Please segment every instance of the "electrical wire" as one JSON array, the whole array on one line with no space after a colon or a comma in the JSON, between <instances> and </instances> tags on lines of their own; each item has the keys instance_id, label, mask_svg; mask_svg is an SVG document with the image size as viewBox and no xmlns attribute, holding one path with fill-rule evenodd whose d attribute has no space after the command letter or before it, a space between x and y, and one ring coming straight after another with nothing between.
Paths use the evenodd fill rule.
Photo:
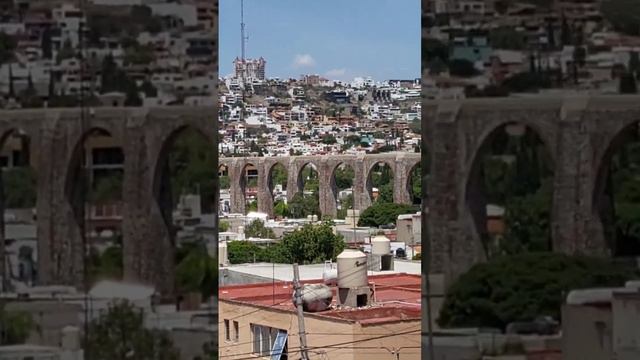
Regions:
<instances>
[{"instance_id":1,"label":"electrical wire","mask_svg":"<svg viewBox=\"0 0 640 360\"><path fill-rule=\"evenodd\" d=\"M368 338L326 345L321 346L309 347L306 349L309 351L320 349L353 344L376 340L403 335L407 335L413 333L419 332L422 330L413 330L411 331L401 332ZM231 358L237 356L254 355L250 357L239 358L235 358L232 360L244 360L255 359L255 352L248 353L244 353L229 355L219 355L219 358ZM303 351L298 347L288 348L288 354L297 353Z\"/></svg>"}]
</instances>

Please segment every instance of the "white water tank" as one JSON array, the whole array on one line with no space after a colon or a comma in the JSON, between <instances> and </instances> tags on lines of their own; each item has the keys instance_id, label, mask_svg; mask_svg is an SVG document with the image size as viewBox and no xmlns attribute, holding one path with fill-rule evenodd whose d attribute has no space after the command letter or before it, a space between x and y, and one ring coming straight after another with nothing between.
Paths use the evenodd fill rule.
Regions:
<instances>
[{"instance_id":1,"label":"white water tank","mask_svg":"<svg viewBox=\"0 0 640 360\"><path fill-rule=\"evenodd\" d=\"M303 310L309 312L317 312L327 310L331 305L333 298L333 292L329 286L322 284L307 284L302 286L301 292L302 298ZM293 296L294 306L295 304L295 291Z\"/></svg>"},{"instance_id":2,"label":"white water tank","mask_svg":"<svg viewBox=\"0 0 640 360\"><path fill-rule=\"evenodd\" d=\"M371 240L371 253L374 255L386 255L390 254L391 250L390 243L390 239L383 235L378 235Z\"/></svg>"},{"instance_id":3,"label":"white water tank","mask_svg":"<svg viewBox=\"0 0 640 360\"><path fill-rule=\"evenodd\" d=\"M368 286L367 269L367 259L366 254L358 250L349 249L345 249L341 254L337 256L337 274L338 278L337 282L339 288L356 288Z\"/></svg>"},{"instance_id":4,"label":"white water tank","mask_svg":"<svg viewBox=\"0 0 640 360\"><path fill-rule=\"evenodd\" d=\"M228 262L228 249L226 241L221 241L223 242L219 242L218 251L218 259L219 265L227 266Z\"/></svg>"}]
</instances>

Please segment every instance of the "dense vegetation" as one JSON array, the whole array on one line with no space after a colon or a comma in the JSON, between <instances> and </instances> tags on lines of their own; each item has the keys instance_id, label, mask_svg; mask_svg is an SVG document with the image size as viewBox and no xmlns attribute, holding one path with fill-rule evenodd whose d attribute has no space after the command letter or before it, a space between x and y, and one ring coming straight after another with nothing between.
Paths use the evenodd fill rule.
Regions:
<instances>
[{"instance_id":1,"label":"dense vegetation","mask_svg":"<svg viewBox=\"0 0 640 360\"><path fill-rule=\"evenodd\" d=\"M233 241L228 243L228 252L229 260L232 264L257 262L294 263L304 264L321 263L326 260L335 260L336 256L343 250L345 245L344 240L341 235L334 234L330 223L326 222L318 225L309 224L284 236L281 241L268 247L262 247L247 241Z\"/></svg>"},{"instance_id":2,"label":"dense vegetation","mask_svg":"<svg viewBox=\"0 0 640 360\"><path fill-rule=\"evenodd\" d=\"M358 226L378 227L382 225L395 224L399 215L414 213L418 210L411 205L383 202L379 203L376 203L364 210L360 216L358 223Z\"/></svg>"},{"instance_id":3,"label":"dense vegetation","mask_svg":"<svg viewBox=\"0 0 640 360\"><path fill-rule=\"evenodd\" d=\"M129 358L133 354L136 359L176 360L180 358L178 350L174 346L167 331L147 329L144 325L144 313L132 304L126 301L119 301L110 304L108 310L100 315L98 319L91 321L85 351L90 354L92 359L101 360L122 359Z\"/></svg>"},{"instance_id":4,"label":"dense vegetation","mask_svg":"<svg viewBox=\"0 0 640 360\"><path fill-rule=\"evenodd\" d=\"M638 271L632 267L613 263L607 259L575 257L554 253L524 253L517 255L496 257L487 263L475 265L452 285L447 294L438 319L439 325L448 327L453 326L465 327L488 326L504 329L511 321L529 321L540 315L548 315L560 320L560 308L569 290L592 287L609 286L621 286L627 280L638 276Z\"/></svg>"}]
</instances>

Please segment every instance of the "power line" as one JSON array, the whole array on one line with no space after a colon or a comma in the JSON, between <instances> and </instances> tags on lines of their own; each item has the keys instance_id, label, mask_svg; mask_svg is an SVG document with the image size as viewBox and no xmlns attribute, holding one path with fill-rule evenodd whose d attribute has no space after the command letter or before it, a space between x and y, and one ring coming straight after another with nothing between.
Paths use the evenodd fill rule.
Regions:
<instances>
[{"instance_id":1,"label":"power line","mask_svg":"<svg viewBox=\"0 0 640 360\"><path fill-rule=\"evenodd\" d=\"M332 348L352 344L360 343L369 341L376 340L403 335L407 335L413 333L420 332L420 330L413 330L411 331L401 332L379 336L363 339L356 340L345 342L326 345L313 347L309 347L308 351L312 352L315 350L326 348ZM255 359L255 352L251 352L249 353L245 353L224 355L220 355L219 358L228 358L237 356L250 355L254 356L232 359L235 360L246 360ZM303 351L298 347L288 349L288 353L289 355Z\"/></svg>"}]
</instances>

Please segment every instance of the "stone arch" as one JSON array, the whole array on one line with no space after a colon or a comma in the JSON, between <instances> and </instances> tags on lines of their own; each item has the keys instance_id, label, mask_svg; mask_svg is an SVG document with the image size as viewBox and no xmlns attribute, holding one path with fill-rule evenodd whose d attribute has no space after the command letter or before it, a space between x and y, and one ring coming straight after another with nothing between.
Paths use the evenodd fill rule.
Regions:
<instances>
[{"instance_id":1,"label":"stone arch","mask_svg":"<svg viewBox=\"0 0 640 360\"><path fill-rule=\"evenodd\" d=\"M63 207L66 231L65 235L68 239L63 240L74 250L69 250L67 261L72 262L72 266L66 267L66 271L76 278L75 286L90 286L89 279L84 276L88 260L85 251L92 250L92 236L95 235L92 230L93 204L91 197L92 191L92 181L94 177L93 168L88 167L87 149L88 141L95 136L101 136L111 138L117 145L123 158L122 171L124 175L124 149L119 133L110 122L97 121L86 129L69 134L67 138L70 146L64 164L65 170L63 174L62 191ZM120 185L124 185L124 177L121 178ZM119 228L122 235L122 222ZM61 263L55 266L60 267ZM118 235L114 233L114 238Z\"/></svg>"},{"instance_id":2,"label":"stone arch","mask_svg":"<svg viewBox=\"0 0 640 360\"><path fill-rule=\"evenodd\" d=\"M82 226L83 221L82 217L85 211L83 202L86 200L88 190L87 185L89 180L86 173L83 171L84 167L83 161L85 158L84 148L88 139L92 136L97 135L113 137L116 142L122 150L122 143L114 136L112 131L104 127L94 126L89 129L80 135L75 141L67 162L67 170L65 173L65 178L64 187L65 197L69 202L72 208L77 225Z\"/></svg>"},{"instance_id":3,"label":"stone arch","mask_svg":"<svg viewBox=\"0 0 640 360\"><path fill-rule=\"evenodd\" d=\"M368 198L368 203L371 204L374 202L372 190L373 192L373 183L372 178L373 170L377 165L387 166L391 172L391 177L393 182L395 182L397 175L397 170L394 163L390 161L385 158L374 158L365 169L365 177L364 182L365 186L364 189L366 194L366 198ZM393 191L394 187L392 185L392 194L396 191Z\"/></svg>"},{"instance_id":4,"label":"stone arch","mask_svg":"<svg viewBox=\"0 0 640 360\"><path fill-rule=\"evenodd\" d=\"M351 195L351 206L355 205L354 189L356 184L355 174L356 170L353 161L345 160L341 159L334 164L329 168L329 186L331 197L331 206L330 208L331 216L338 216L338 211L337 207L340 200L339 197L339 190L336 180L336 173L341 166L344 166L345 168L349 168L353 171L354 175L351 186L352 190ZM343 212L347 209L342 208Z\"/></svg>"},{"instance_id":5,"label":"stone arch","mask_svg":"<svg viewBox=\"0 0 640 360\"><path fill-rule=\"evenodd\" d=\"M483 190L482 180L483 168L483 157L489 151L497 137L501 131L515 131L519 132L524 131L523 135L530 134L540 141L545 152L551 162L550 169L555 173L553 152L550 151L549 138L543 137L546 133L540 125L526 121L501 120L494 122L483 131L470 151L471 156L465 167L465 171L463 197L465 209L469 214L472 225L473 233L471 236L475 241L479 241L484 248L484 253L481 257L484 259L488 255L487 240L488 233L487 226L487 208L488 202L485 194ZM550 249L553 245L552 236L550 227L549 239ZM552 203L550 207L550 212L553 207Z\"/></svg>"},{"instance_id":6,"label":"stone arch","mask_svg":"<svg viewBox=\"0 0 640 360\"><path fill-rule=\"evenodd\" d=\"M161 294L173 294L175 287L175 257L177 228L173 222L173 215L174 203L170 180L169 155L177 139L187 131L192 131L212 145L211 151L215 161L215 149L209 133L205 132L196 124L187 121L163 128L163 136L160 136L151 151L151 156L153 163L150 182L150 204L148 204L149 218L146 235L154 241L143 244L125 244L125 263L137 269L136 273L129 276L141 277L141 281L153 284ZM219 198L216 189L212 189L215 193L212 202L214 209ZM144 251L144 256L139 252Z\"/></svg>"},{"instance_id":7,"label":"stone arch","mask_svg":"<svg viewBox=\"0 0 640 360\"><path fill-rule=\"evenodd\" d=\"M604 250L613 256L623 256L630 255L625 251L621 250L617 238L615 222L615 202L613 193L607 193L611 188L611 165L614 157L625 145L634 140L638 140L640 131L640 119L623 119L613 130L610 135L603 138L603 146L601 151L597 152L594 161L595 176L593 180L593 187L591 203L591 209L592 215L597 220L594 225L599 225L599 231L603 237L606 247Z\"/></svg>"},{"instance_id":8,"label":"stone arch","mask_svg":"<svg viewBox=\"0 0 640 360\"><path fill-rule=\"evenodd\" d=\"M406 191L408 194L412 205L416 200L416 196L414 195L413 188L414 183L413 178L414 171L420 168L422 173L419 174L419 179L417 180L421 182L421 187L422 191L426 191L422 186L422 174L425 170L422 170L422 161L418 160L408 166L409 172L408 170L405 186ZM419 198L420 204L423 200L424 196L421 196L420 200Z\"/></svg>"},{"instance_id":9,"label":"stone arch","mask_svg":"<svg viewBox=\"0 0 640 360\"><path fill-rule=\"evenodd\" d=\"M32 154L30 147L31 139L32 141L31 134L27 133L23 128L19 127L9 126L0 133L0 150L4 150L11 137L15 135L19 137L21 152L26 152L18 160L19 164L16 164L16 160L12 158L13 165L22 166L28 165L31 169L35 170L30 154ZM8 208L7 203L6 191L4 182L4 178L0 172L0 211L2 215L0 218L0 279L6 283L8 283L7 278L5 273L6 269L5 258L5 240L6 236L5 231L5 219L4 215L7 208ZM0 289L4 289L4 284L0 283ZM20 255L24 251L22 246L20 249ZM23 263L20 263L20 270L22 270ZM34 190L37 195L37 191L35 188ZM28 250L32 250L29 246ZM36 204L33 205L35 208Z\"/></svg>"},{"instance_id":10,"label":"stone arch","mask_svg":"<svg viewBox=\"0 0 640 360\"><path fill-rule=\"evenodd\" d=\"M298 191L303 191L304 189L303 172L307 167L308 166L319 175L320 169L319 165L315 162L310 160L305 160L299 163L298 162L297 170L295 173L295 179Z\"/></svg>"},{"instance_id":11,"label":"stone arch","mask_svg":"<svg viewBox=\"0 0 640 360\"><path fill-rule=\"evenodd\" d=\"M251 160L247 160L240 165L238 174L236 180L235 180L241 195L242 199L243 209L245 213L248 211L248 197L247 192L250 187L249 181L247 173L251 167L256 171L255 183L254 188L256 189L255 200L258 201L258 196L259 190L258 184L260 175L259 166L257 162Z\"/></svg>"},{"instance_id":12,"label":"stone arch","mask_svg":"<svg viewBox=\"0 0 640 360\"><path fill-rule=\"evenodd\" d=\"M263 195L262 202L266 203L261 206L261 208L265 209L267 213L271 216L275 216L275 209L274 207L278 199L274 193L276 184L274 184L274 170L281 167L285 171L286 175L283 186L283 190L287 191L288 181L290 176L289 171L287 168L287 164L279 160L276 160L271 163L267 163L265 169L265 179L266 191L269 193ZM287 199L285 198L283 201Z\"/></svg>"}]
</instances>

